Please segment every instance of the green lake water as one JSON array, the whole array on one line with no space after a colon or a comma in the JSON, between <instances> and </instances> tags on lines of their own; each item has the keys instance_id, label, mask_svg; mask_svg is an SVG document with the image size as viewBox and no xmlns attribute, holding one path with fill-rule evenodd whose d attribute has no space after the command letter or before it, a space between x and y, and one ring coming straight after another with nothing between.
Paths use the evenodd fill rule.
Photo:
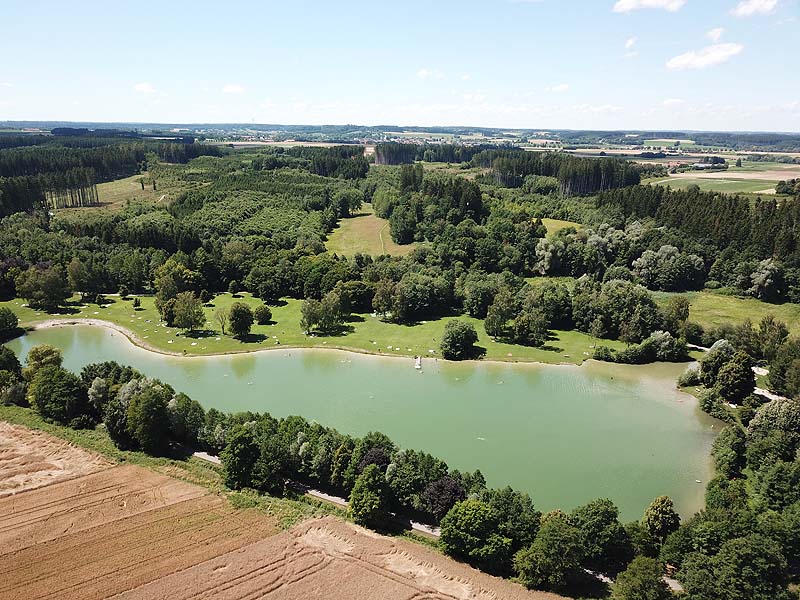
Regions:
<instances>
[{"instance_id":1,"label":"green lake water","mask_svg":"<svg viewBox=\"0 0 800 600\"><path fill-rule=\"evenodd\" d=\"M474 363L460 364L424 359L422 372L413 369L413 360L368 356L332 350L281 349L249 354L191 358L160 355L135 346L120 333L94 326L66 326L35 331L8 344L22 359L31 346L47 342L64 350L65 367L77 372L86 363L109 360L131 365L149 376L159 378L206 406L226 411L266 411L276 416L299 415L356 436L379 429L400 445L429 452L461 470L481 469L489 486L509 485L529 493L540 510L569 509L598 497L608 497L618 505L624 520L639 518L649 502L658 495L669 494L684 517L702 508L704 488L711 474L709 450L721 424L700 412L693 398L675 389L674 381L684 365L623 366L589 362L580 367L519 364Z\"/></svg>"}]
</instances>

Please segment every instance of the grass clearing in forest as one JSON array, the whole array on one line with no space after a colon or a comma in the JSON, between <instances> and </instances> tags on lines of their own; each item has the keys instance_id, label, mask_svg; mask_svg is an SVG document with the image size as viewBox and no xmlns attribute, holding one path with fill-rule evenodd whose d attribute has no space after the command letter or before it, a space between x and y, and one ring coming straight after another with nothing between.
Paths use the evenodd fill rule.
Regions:
<instances>
[{"instance_id":1,"label":"grass clearing in forest","mask_svg":"<svg viewBox=\"0 0 800 600\"><path fill-rule=\"evenodd\" d=\"M140 179L148 179L147 173L99 184L97 186L99 200L102 208L118 209L123 208L128 200L159 202L163 196L165 203L170 197L166 191L152 190L152 183L145 183L145 189L142 190Z\"/></svg>"},{"instance_id":2,"label":"grass clearing in forest","mask_svg":"<svg viewBox=\"0 0 800 600\"><path fill-rule=\"evenodd\" d=\"M357 253L361 253L376 256L387 254L394 256L404 256L410 253L416 246L415 244L399 245L392 240L389 228L389 222L376 216L370 204L364 204L361 212L352 217L339 220L338 226L328 237L326 244L328 251L338 255L351 257Z\"/></svg>"},{"instance_id":3,"label":"grass clearing in forest","mask_svg":"<svg viewBox=\"0 0 800 600\"><path fill-rule=\"evenodd\" d=\"M596 340L589 335L576 331L553 331L551 340L540 349L494 341L485 332L482 320L464 316L449 316L409 325L387 322L369 314L353 315L338 335L305 335L300 326L302 300L288 299L272 307L273 319L269 325L254 325L248 340L241 341L222 334L214 318L216 308L227 308L236 300L254 307L262 302L246 293L235 299L227 293L219 295L204 309L208 320L205 330L189 333L161 325L151 296L141 297L142 308L135 312L130 301L111 296L105 308L92 304L81 306L75 296L72 312L64 314L50 314L28 308L20 298L0 304L12 309L18 316L23 328L47 321L60 320L71 323L89 322L93 319L106 321L132 332L136 344L152 350L186 356L223 354L296 347L335 348L378 355L410 357L417 356L439 357L441 339L447 322L456 318L472 323L478 334L477 346L486 350L484 359L508 362L538 362L552 364L579 364L592 356ZM620 349L625 345L620 342L603 340L601 344Z\"/></svg>"},{"instance_id":4,"label":"grass clearing in forest","mask_svg":"<svg viewBox=\"0 0 800 600\"><path fill-rule=\"evenodd\" d=\"M786 323L792 335L800 335L800 304L785 303L781 304L771 304L751 298L743 298L705 291L680 294L661 292L652 292L659 303L664 303L671 297L677 295L684 295L690 301L690 320L698 323L704 327L717 327L724 324L739 324L748 319L756 326L764 316L771 314L777 319Z\"/></svg>"},{"instance_id":5,"label":"grass clearing in forest","mask_svg":"<svg viewBox=\"0 0 800 600\"><path fill-rule=\"evenodd\" d=\"M559 231L573 226L576 230L582 229L583 225L579 223L569 221L547 218L543 218L542 222L546 228L548 236L555 235Z\"/></svg>"}]
</instances>

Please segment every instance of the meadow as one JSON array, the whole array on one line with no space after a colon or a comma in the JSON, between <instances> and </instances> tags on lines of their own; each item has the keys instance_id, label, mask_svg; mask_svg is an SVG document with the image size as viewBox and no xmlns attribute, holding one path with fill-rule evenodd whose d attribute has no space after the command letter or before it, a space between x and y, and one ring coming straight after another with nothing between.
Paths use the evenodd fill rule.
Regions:
<instances>
[{"instance_id":1,"label":"meadow","mask_svg":"<svg viewBox=\"0 0 800 600\"><path fill-rule=\"evenodd\" d=\"M352 257L356 252L375 256L383 255L402 256L409 254L416 246L415 244L399 245L392 240L389 228L389 222L376 216L373 211L371 204L364 204L361 211L352 217L340 220L337 228L327 236L326 248L330 252L342 256Z\"/></svg>"}]
</instances>

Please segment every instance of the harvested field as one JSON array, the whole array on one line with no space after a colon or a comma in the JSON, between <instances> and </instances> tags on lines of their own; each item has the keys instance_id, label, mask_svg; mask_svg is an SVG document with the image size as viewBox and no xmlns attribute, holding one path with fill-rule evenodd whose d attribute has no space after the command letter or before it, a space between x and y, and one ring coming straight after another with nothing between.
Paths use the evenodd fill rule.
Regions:
<instances>
[{"instance_id":1,"label":"harvested field","mask_svg":"<svg viewBox=\"0 0 800 600\"><path fill-rule=\"evenodd\" d=\"M800 169L795 168L789 169L778 169L759 171L750 170L736 171L696 172L691 173L690 176L695 178L704 179L746 180L777 181L800 178ZM681 178L687 174L676 174L671 177Z\"/></svg>"},{"instance_id":2,"label":"harvested field","mask_svg":"<svg viewBox=\"0 0 800 600\"><path fill-rule=\"evenodd\" d=\"M325 518L310 521L274 537L232 552L121 595L119 600L139 600L168 597L174 600L188 600L194 598L212 598L219 600L268 597L281 600L319 598L334 600L384 599L409 600L541 600L559 598L552 594L528 591L518 585L484 574L409 542L387 538L333 518Z\"/></svg>"},{"instance_id":3,"label":"harvested field","mask_svg":"<svg viewBox=\"0 0 800 600\"><path fill-rule=\"evenodd\" d=\"M73 533L206 495L205 490L134 466L119 466L82 477L56 483L35 493L21 494L0 499L0 514L4 515L0 524L0 553L13 552L60 537L65 532Z\"/></svg>"},{"instance_id":4,"label":"harvested field","mask_svg":"<svg viewBox=\"0 0 800 600\"><path fill-rule=\"evenodd\" d=\"M71 445L67 442L36 431L4 422L0 422L0 497L98 471L110 467L111 463L99 456Z\"/></svg>"},{"instance_id":5,"label":"harvested field","mask_svg":"<svg viewBox=\"0 0 800 600\"><path fill-rule=\"evenodd\" d=\"M41 599L101 599L206 598L239 600L261 598L354 600L379 598L414 600L542 600L558 596L528 591L515 584L482 573L408 541L385 537L330 517L308 521L280 534L273 519L253 509L237 510L223 497L211 494L205 489L132 465L112 466L101 458L45 434L0 422L0 438L6 463L37 464L46 459L60 462L49 486L40 478L35 489L11 467L0 470L0 485L10 492L0 498L0 600Z\"/></svg>"}]
</instances>

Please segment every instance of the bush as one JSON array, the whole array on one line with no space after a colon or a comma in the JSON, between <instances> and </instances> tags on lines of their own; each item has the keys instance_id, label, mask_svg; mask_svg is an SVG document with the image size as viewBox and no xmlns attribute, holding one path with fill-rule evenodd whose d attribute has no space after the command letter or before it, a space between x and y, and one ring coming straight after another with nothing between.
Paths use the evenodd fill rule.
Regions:
<instances>
[{"instance_id":1,"label":"bush","mask_svg":"<svg viewBox=\"0 0 800 600\"><path fill-rule=\"evenodd\" d=\"M656 559L639 556L632 561L626 570L619 575L612 588L612 600L668 600L674 597L667 585L663 580L663 569Z\"/></svg>"},{"instance_id":2,"label":"bush","mask_svg":"<svg viewBox=\"0 0 800 600\"><path fill-rule=\"evenodd\" d=\"M186 394L180 393L170 400L168 405L170 421L170 429L175 440L191 445L196 445L198 441L198 435L205 422L205 411L197 401L190 399Z\"/></svg>"},{"instance_id":3,"label":"bush","mask_svg":"<svg viewBox=\"0 0 800 600\"><path fill-rule=\"evenodd\" d=\"M130 436L145 452L156 453L165 447L168 441L170 430L170 418L168 410L168 404L171 394L167 388L156 383L153 383L131 398L127 410L127 431Z\"/></svg>"},{"instance_id":4,"label":"bush","mask_svg":"<svg viewBox=\"0 0 800 600\"><path fill-rule=\"evenodd\" d=\"M91 410L88 399L86 390L77 376L59 366L46 366L37 370L30 384L30 398L32 406L45 420L68 424L77 418L90 414Z\"/></svg>"},{"instance_id":5,"label":"bush","mask_svg":"<svg viewBox=\"0 0 800 600\"><path fill-rule=\"evenodd\" d=\"M256 307L253 312L253 316L256 322L260 325L265 325L269 323L272 319L272 311L267 305L263 304Z\"/></svg>"},{"instance_id":6,"label":"bush","mask_svg":"<svg viewBox=\"0 0 800 600\"><path fill-rule=\"evenodd\" d=\"M734 421L734 418L726 408L716 388L712 388L704 390L699 394L698 398L701 409L708 414L719 419L730 423Z\"/></svg>"},{"instance_id":7,"label":"bush","mask_svg":"<svg viewBox=\"0 0 800 600\"><path fill-rule=\"evenodd\" d=\"M25 398L26 394L26 387L25 382L21 380L19 376L7 370L0 370L0 405L12 405L25 406L27 403Z\"/></svg>"},{"instance_id":8,"label":"bush","mask_svg":"<svg viewBox=\"0 0 800 600\"><path fill-rule=\"evenodd\" d=\"M18 326L18 318L12 310L6 307L0 307L0 340L7 338L10 334L16 330Z\"/></svg>"},{"instance_id":9,"label":"bush","mask_svg":"<svg viewBox=\"0 0 800 600\"><path fill-rule=\"evenodd\" d=\"M231 306L228 312L228 323L230 331L234 337L241 339L249 335L253 322L253 314L250 308L247 304L240 302L234 302Z\"/></svg>"},{"instance_id":10,"label":"bush","mask_svg":"<svg viewBox=\"0 0 800 600\"><path fill-rule=\"evenodd\" d=\"M700 373L699 368L690 365L677 379L677 385L682 388L685 387L697 386L701 384Z\"/></svg>"},{"instance_id":11,"label":"bush","mask_svg":"<svg viewBox=\"0 0 800 600\"><path fill-rule=\"evenodd\" d=\"M0 344L0 371L7 371L18 378L22 376L22 370L20 362L14 352L6 346Z\"/></svg>"},{"instance_id":12,"label":"bush","mask_svg":"<svg viewBox=\"0 0 800 600\"><path fill-rule=\"evenodd\" d=\"M531 546L518 552L514 558L514 566L520 582L527 587L552 591L562 591L581 574L581 562L584 554L580 530L570 524L565 515L555 515L545 519Z\"/></svg>"},{"instance_id":13,"label":"bush","mask_svg":"<svg viewBox=\"0 0 800 600\"><path fill-rule=\"evenodd\" d=\"M477 333L473 325L464 321L458 320L451 320L446 324L440 347L443 358L450 360L462 360L470 357L474 351L474 344L478 339Z\"/></svg>"},{"instance_id":14,"label":"bush","mask_svg":"<svg viewBox=\"0 0 800 600\"><path fill-rule=\"evenodd\" d=\"M497 514L489 505L478 500L469 499L455 504L442 520L440 540L441 548L446 554L461 559L490 572L502 572L510 560L511 540L497 533L499 522Z\"/></svg>"},{"instance_id":15,"label":"bush","mask_svg":"<svg viewBox=\"0 0 800 600\"><path fill-rule=\"evenodd\" d=\"M747 354L740 350L735 353L720 369L717 375L716 382L721 396L727 401L734 404L739 404L755 390L755 376L752 370L751 360Z\"/></svg>"},{"instance_id":16,"label":"bush","mask_svg":"<svg viewBox=\"0 0 800 600\"><path fill-rule=\"evenodd\" d=\"M595 360L607 362L616 362L616 358L615 354L609 347L605 346L597 346L594 351L593 355L593 359Z\"/></svg>"},{"instance_id":17,"label":"bush","mask_svg":"<svg viewBox=\"0 0 800 600\"><path fill-rule=\"evenodd\" d=\"M354 521L358 524L378 529L386 526L389 516L387 505L387 490L386 481L382 470L377 464L369 464L356 480L349 499L349 512Z\"/></svg>"}]
</instances>

